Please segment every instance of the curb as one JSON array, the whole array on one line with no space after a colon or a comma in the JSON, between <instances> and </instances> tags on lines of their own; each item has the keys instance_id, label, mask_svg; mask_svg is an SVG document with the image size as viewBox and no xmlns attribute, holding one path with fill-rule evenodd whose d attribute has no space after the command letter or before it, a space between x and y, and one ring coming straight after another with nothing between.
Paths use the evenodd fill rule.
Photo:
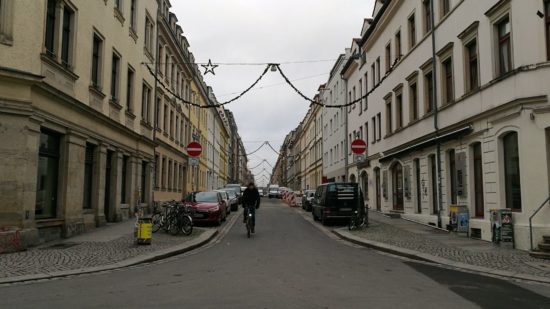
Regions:
<instances>
[{"instance_id":1,"label":"curb","mask_svg":"<svg viewBox=\"0 0 550 309\"><path fill-rule=\"evenodd\" d=\"M207 244L215 238L220 232L217 230L207 230L195 239L183 244L174 246L155 252L134 257L117 263L101 266L79 269L55 272L43 274L37 274L4 278L0 279L0 285L25 282L28 281L44 280L78 275L95 273L123 268L164 259L194 250Z\"/></svg>"},{"instance_id":2,"label":"curb","mask_svg":"<svg viewBox=\"0 0 550 309\"><path fill-rule=\"evenodd\" d=\"M511 272L512 271L497 270L485 267L472 265L454 261L413 250L407 249L370 240L355 236L348 232L342 229L335 229L331 231L340 238L349 242L369 248L399 256L415 260L420 261L448 266L481 274L508 278L509 279L513 279L529 281L540 283L550 284L550 278Z\"/></svg>"}]
</instances>

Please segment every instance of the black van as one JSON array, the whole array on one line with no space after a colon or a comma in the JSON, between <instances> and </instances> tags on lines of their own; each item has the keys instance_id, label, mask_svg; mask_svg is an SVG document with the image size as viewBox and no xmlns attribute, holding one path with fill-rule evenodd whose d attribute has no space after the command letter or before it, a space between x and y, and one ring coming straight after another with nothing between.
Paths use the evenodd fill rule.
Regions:
<instances>
[{"instance_id":1,"label":"black van","mask_svg":"<svg viewBox=\"0 0 550 309\"><path fill-rule=\"evenodd\" d=\"M319 219L324 225L328 220L335 219L349 220L356 210L364 204L363 195L357 183L328 183L317 187L312 203L312 213L314 220L318 221Z\"/></svg>"}]
</instances>

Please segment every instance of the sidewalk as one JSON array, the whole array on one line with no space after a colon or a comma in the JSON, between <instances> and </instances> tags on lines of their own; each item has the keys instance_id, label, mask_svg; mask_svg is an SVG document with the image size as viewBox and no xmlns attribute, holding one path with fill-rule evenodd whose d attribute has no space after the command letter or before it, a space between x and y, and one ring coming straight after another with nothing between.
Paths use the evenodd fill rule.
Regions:
<instances>
[{"instance_id":1,"label":"sidewalk","mask_svg":"<svg viewBox=\"0 0 550 309\"><path fill-rule=\"evenodd\" d=\"M110 224L85 234L59 241L52 242L17 253L0 254L0 284L21 281L42 279L114 269L151 261L182 253L198 247L210 241L218 233L217 229L194 228L192 235L188 236L181 235L173 236L163 232L153 233L152 245L135 245L133 235L135 220L130 220L120 223Z\"/></svg>"},{"instance_id":2,"label":"sidewalk","mask_svg":"<svg viewBox=\"0 0 550 309\"><path fill-rule=\"evenodd\" d=\"M510 247L496 245L485 241L477 240L402 219L391 219L377 212L370 211L370 227L363 230L350 232L346 229L337 229L333 232L343 239L368 247L398 255L420 260L438 263L472 271L513 278L550 283L550 261L532 258L526 251L515 250Z\"/></svg>"}]
</instances>

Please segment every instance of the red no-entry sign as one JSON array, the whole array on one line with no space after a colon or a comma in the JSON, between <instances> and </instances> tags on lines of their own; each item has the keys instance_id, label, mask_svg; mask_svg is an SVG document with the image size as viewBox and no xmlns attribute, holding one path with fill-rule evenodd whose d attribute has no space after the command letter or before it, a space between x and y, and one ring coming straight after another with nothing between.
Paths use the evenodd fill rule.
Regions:
<instances>
[{"instance_id":1,"label":"red no-entry sign","mask_svg":"<svg viewBox=\"0 0 550 309\"><path fill-rule=\"evenodd\" d=\"M367 146L365 141L361 139L357 139L352 142L351 147L352 152L356 154L362 154L367 150Z\"/></svg>"},{"instance_id":2,"label":"red no-entry sign","mask_svg":"<svg viewBox=\"0 0 550 309\"><path fill-rule=\"evenodd\" d=\"M202 151L202 147L200 143L196 142L191 142L187 147L186 149L189 156L193 157L197 157L201 155Z\"/></svg>"}]
</instances>

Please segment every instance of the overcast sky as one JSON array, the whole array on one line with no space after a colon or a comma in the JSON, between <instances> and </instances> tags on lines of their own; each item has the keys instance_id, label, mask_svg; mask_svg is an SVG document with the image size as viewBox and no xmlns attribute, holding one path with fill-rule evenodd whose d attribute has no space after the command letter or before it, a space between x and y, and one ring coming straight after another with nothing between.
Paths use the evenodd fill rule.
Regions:
<instances>
[{"instance_id":1,"label":"overcast sky","mask_svg":"<svg viewBox=\"0 0 550 309\"><path fill-rule=\"evenodd\" d=\"M177 16L197 61L202 64L210 59L215 63L277 63L299 61L332 60L298 64L285 64L281 66L286 74L304 94L313 97L319 85L326 82L335 59L350 45L352 38L359 37L363 19L371 16L374 0L202 0L190 1L172 0L173 11ZM286 85L278 73L269 72L253 92L227 106L235 115L240 134L249 153L259 147L263 141L269 141L278 150L287 134L298 125L306 113L309 105ZM265 66L245 65L220 65L215 71L217 75L207 74L204 80L213 88L219 102L229 100L252 84L264 70ZM249 168L254 167L265 159L273 166L278 155L266 147L249 157ZM265 179L271 172L271 167L264 163L252 170L259 184L266 183Z\"/></svg>"}]
</instances>

